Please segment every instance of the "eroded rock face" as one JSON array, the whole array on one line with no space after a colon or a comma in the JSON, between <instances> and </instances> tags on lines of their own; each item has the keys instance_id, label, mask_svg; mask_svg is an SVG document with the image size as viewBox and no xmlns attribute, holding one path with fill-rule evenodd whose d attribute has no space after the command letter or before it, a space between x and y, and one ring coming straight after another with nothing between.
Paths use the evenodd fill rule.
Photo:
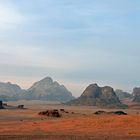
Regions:
<instances>
[{"instance_id":1,"label":"eroded rock face","mask_svg":"<svg viewBox=\"0 0 140 140\"><path fill-rule=\"evenodd\" d=\"M26 90L21 89L20 86L19 86L15 84L13 84L9 82L6 83L0 82L0 100L5 101L13 101L14 99L14 101L19 99L19 96Z\"/></svg>"},{"instance_id":2,"label":"eroded rock face","mask_svg":"<svg viewBox=\"0 0 140 140\"><path fill-rule=\"evenodd\" d=\"M32 100L40 100L55 101L66 102L71 100L75 98L73 97L71 92L67 90L65 86L63 85L61 85L57 82L52 80L52 78L48 77L45 78L33 84L31 88L30 88L23 94L21 98L23 99Z\"/></svg>"},{"instance_id":3,"label":"eroded rock face","mask_svg":"<svg viewBox=\"0 0 140 140\"><path fill-rule=\"evenodd\" d=\"M140 104L140 88L134 88L133 91L133 101L135 102L139 102Z\"/></svg>"},{"instance_id":4,"label":"eroded rock face","mask_svg":"<svg viewBox=\"0 0 140 140\"><path fill-rule=\"evenodd\" d=\"M129 92L125 92L122 90L118 89L116 90L115 91L116 95L118 96L120 100L122 100L128 98L132 98L132 94L128 93Z\"/></svg>"},{"instance_id":5,"label":"eroded rock face","mask_svg":"<svg viewBox=\"0 0 140 140\"><path fill-rule=\"evenodd\" d=\"M101 95L101 91L100 86L99 88L97 84L92 84L88 86L85 90L81 96L81 97L90 98L97 98Z\"/></svg>"},{"instance_id":6,"label":"eroded rock face","mask_svg":"<svg viewBox=\"0 0 140 140\"><path fill-rule=\"evenodd\" d=\"M6 96L10 97L15 96L23 92L22 90L18 85L10 83L11 82L6 83L0 82L0 95Z\"/></svg>"},{"instance_id":7,"label":"eroded rock face","mask_svg":"<svg viewBox=\"0 0 140 140\"><path fill-rule=\"evenodd\" d=\"M109 107L123 107L123 106L113 89L114 88L108 87L110 86L100 87L96 84L92 84L88 86L80 97L72 101L68 102L68 104L73 105L87 105L92 106Z\"/></svg>"}]
</instances>

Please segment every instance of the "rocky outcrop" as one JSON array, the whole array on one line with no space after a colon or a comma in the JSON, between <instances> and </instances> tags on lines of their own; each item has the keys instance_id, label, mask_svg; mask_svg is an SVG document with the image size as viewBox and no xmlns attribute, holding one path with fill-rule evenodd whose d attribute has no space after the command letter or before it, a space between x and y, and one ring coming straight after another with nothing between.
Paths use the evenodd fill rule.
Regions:
<instances>
[{"instance_id":1,"label":"rocky outcrop","mask_svg":"<svg viewBox=\"0 0 140 140\"><path fill-rule=\"evenodd\" d=\"M41 115L49 117L57 117L57 118L61 117L61 116L60 112L56 109L52 109L54 110L49 110L43 111L38 113L38 115Z\"/></svg>"},{"instance_id":2,"label":"rocky outcrop","mask_svg":"<svg viewBox=\"0 0 140 140\"><path fill-rule=\"evenodd\" d=\"M134 88L133 91L133 101L136 102L140 103L140 87L138 88Z\"/></svg>"},{"instance_id":3,"label":"rocky outcrop","mask_svg":"<svg viewBox=\"0 0 140 140\"><path fill-rule=\"evenodd\" d=\"M93 114L98 115L126 115L128 114L123 111L114 111L108 112L100 110L98 111L97 111Z\"/></svg>"},{"instance_id":4,"label":"rocky outcrop","mask_svg":"<svg viewBox=\"0 0 140 140\"><path fill-rule=\"evenodd\" d=\"M1 109L5 108L3 107L3 103L4 102L0 101L0 109Z\"/></svg>"},{"instance_id":5,"label":"rocky outcrop","mask_svg":"<svg viewBox=\"0 0 140 140\"><path fill-rule=\"evenodd\" d=\"M114 91L113 88L109 87L110 86L100 87L96 84L92 84L88 86L80 97L67 103L69 105L86 105L91 106L108 107L126 107L126 106L122 104Z\"/></svg>"},{"instance_id":6,"label":"rocky outcrop","mask_svg":"<svg viewBox=\"0 0 140 140\"><path fill-rule=\"evenodd\" d=\"M5 101L18 100L22 99L33 100L40 100L55 101L66 102L71 100L74 99L71 92L67 90L65 86L63 85L61 85L57 82L52 80L52 78L48 77L45 78L33 84L32 87L26 90L21 89L18 85L10 83L11 82L5 83L0 82L0 100Z\"/></svg>"},{"instance_id":7,"label":"rocky outcrop","mask_svg":"<svg viewBox=\"0 0 140 140\"><path fill-rule=\"evenodd\" d=\"M116 90L115 91L116 95L118 96L120 100L122 100L128 98L132 98L132 94L128 93L129 92L125 92L122 90L118 89Z\"/></svg>"},{"instance_id":8,"label":"rocky outcrop","mask_svg":"<svg viewBox=\"0 0 140 140\"><path fill-rule=\"evenodd\" d=\"M18 85L10 83L11 82L5 83L0 82L0 95L10 96L8 97L10 97L18 94L22 92L22 90Z\"/></svg>"},{"instance_id":9,"label":"rocky outcrop","mask_svg":"<svg viewBox=\"0 0 140 140\"><path fill-rule=\"evenodd\" d=\"M0 82L0 100L5 101L14 100L18 100L18 96L22 93L25 91L21 89L18 85L10 83L11 82L6 83Z\"/></svg>"},{"instance_id":10,"label":"rocky outcrop","mask_svg":"<svg viewBox=\"0 0 140 140\"><path fill-rule=\"evenodd\" d=\"M64 85L61 85L57 82L52 80L52 78L48 77L45 78L33 84L33 86L26 91L22 96L21 98L23 99L32 100L40 100L55 101L66 102L71 100L75 98L73 97L71 92L66 89Z\"/></svg>"}]
</instances>

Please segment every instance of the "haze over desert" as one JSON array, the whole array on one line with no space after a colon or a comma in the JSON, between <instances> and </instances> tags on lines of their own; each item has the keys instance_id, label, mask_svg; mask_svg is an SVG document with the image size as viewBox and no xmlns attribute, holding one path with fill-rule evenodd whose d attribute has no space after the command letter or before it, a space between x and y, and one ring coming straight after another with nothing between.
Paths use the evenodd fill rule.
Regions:
<instances>
[{"instance_id":1,"label":"haze over desert","mask_svg":"<svg viewBox=\"0 0 140 140\"><path fill-rule=\"evenodd\" d=\"M140 52L140 0L0 0L0 140L140 140Z\"/></svg>"}]
</instances>

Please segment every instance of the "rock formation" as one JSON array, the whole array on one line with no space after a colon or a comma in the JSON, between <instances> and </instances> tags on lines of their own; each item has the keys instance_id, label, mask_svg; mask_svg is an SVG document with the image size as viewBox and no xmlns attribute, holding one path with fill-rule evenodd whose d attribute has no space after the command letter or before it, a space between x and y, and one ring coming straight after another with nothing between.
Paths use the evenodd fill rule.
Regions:
<instances>
[{"instance_id":1,"label":"rock formation","mask_svg":"<svg viewBox=\"0 0 140 140\"><path fill-rule=\"evenodd\" d=\"M5 101L13 100L17 100L20 93L21 94L24 90L21 89L18 85L10 83L11 82L6 83L0 82L0 100Z\"/></svg>"},{"instance_id":2,"label":"rock formation","mask_svg":"<svg viewBox=\"0 0 140 140\"><path fill-rule=\"evenodd\" d=\"M123 111L114 111L108 112L100 110L98 111L97 111L93 114L98 115L126 115L128 114Z\"/></svg>"},{"instance_id":3,"label":"rock formation","mask_svg":"<svg viewBox=\"0 0 140 140\"><path fill-rule=\"evenodd\" d=\"M3 107L3 103L4 102L0 101L0 109L1 109L5 108Z\"/></svg>"},{"instance_id":4,"label":"rock formation","mask_svg":"<svg viewBox=\"0 0 140 140\"><path fill-rule=\"evenodd\" d=\"M31 88L30 88L23 94L21 98L23 99L32 100L40 100L55 101L66 102L71 100L74 99L74 98L71 93L72 92L70 92L66 89L64 85L61 85L57 82L52 80L52 78L48 77L45 78L33 84Z\"/></svg>"},{"instance_id":5,"label":"rock formation","mask_svg":"<svg viewBox=\"0 0 140 140\"><path fill-rule=\"evenodd\" d=\"M49 110L43 111L38 113L38 115L41 115L49 117L57 117L57 118L61 117L61 116L60 112L56 109L52 109L54 110Z\"/></svg>"},{"instance_id":6,"label":"rock formation","mask_svg":"<svg viewBox=\"0 0 140 140\"><path fill-rule=\"evenodd\" d=\"M11 82L5 83L0 82L0 100L5 101L18 100L22 99L33 100L40 100L55 101L66 102L71 100L74 99L74 98L71 93L71 92L68 91L64 85L61 85L57 82L52 80L52 78L48 77L47 77L43 79L35 83L34 83L32 87L26 90L21 89L18 85L10 83Z\"/></svg>"},{"instance_id":7,"label":"rock formation","mask_svg":"<svg viewBox=\"0 0 140 140\"><path fill-rule=\"evenodd\" d=\"M120 100L122 100L128 98L132 98L132 95L130 93L122 91L123 90L118 89L116 90L115 91L116 95L118 96Z\"/></svg>"},{"instance_id":8,"label":"rock formation","mask_svg":"<svg viewBox=\"0 0 140 140\"><path fill-rule=\"evenodd\" d=\"M91 106L108 107L126 107L126 106L122 104L114 91L113 88L109 87L110 86L100 87L96 84L92 84L88 86L80 97L67 103L69 105L86 105Z\"/></svg>"},{"instance_id":9,"label":"rock formation","mask_svg":"<svg viewBox=\"0 0 140 140\"><path fill-rule=\"evenodd\" d=\"M17 94L21 93L21 89L18 85L10 83L11 82L5 83L0 82L0 95L12 96Z\"/></svg>"},{"instance_id":10,"label":"rock formation","mask_svg":"<svg viewBox=\"0 0 140 140\"><path fill-rule=\"evenodd\" d=\"M133 101L136 102L140 103L140 88L134 88L133 91Z\"/></svg>"}]
</instances>

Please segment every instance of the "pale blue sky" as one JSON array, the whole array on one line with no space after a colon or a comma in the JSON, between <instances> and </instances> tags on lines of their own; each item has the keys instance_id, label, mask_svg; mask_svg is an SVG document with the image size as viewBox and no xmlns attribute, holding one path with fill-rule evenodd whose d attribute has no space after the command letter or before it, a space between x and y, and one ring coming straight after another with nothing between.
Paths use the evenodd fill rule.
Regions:
<instances>
[{"instance_id":1,"label":"pale blue sky","mask_svg":"<svg viewBox=\"0 0 140 140\"><path fill-rule=\"evenodd\" d=\"M140 22L140 0L0 0L0 81L10 81L19 84L24 88L28 88L35 81L47 76L51 76L55 80L67 86L70 91L76 96L80 95L86 86L91 83L97 83L102 86L106 85L110 85L116 88L120 88L129 91L131 91L134 86L140 86L140 77L139 73L140 69Z\"/></svg>"}]
</instances>

